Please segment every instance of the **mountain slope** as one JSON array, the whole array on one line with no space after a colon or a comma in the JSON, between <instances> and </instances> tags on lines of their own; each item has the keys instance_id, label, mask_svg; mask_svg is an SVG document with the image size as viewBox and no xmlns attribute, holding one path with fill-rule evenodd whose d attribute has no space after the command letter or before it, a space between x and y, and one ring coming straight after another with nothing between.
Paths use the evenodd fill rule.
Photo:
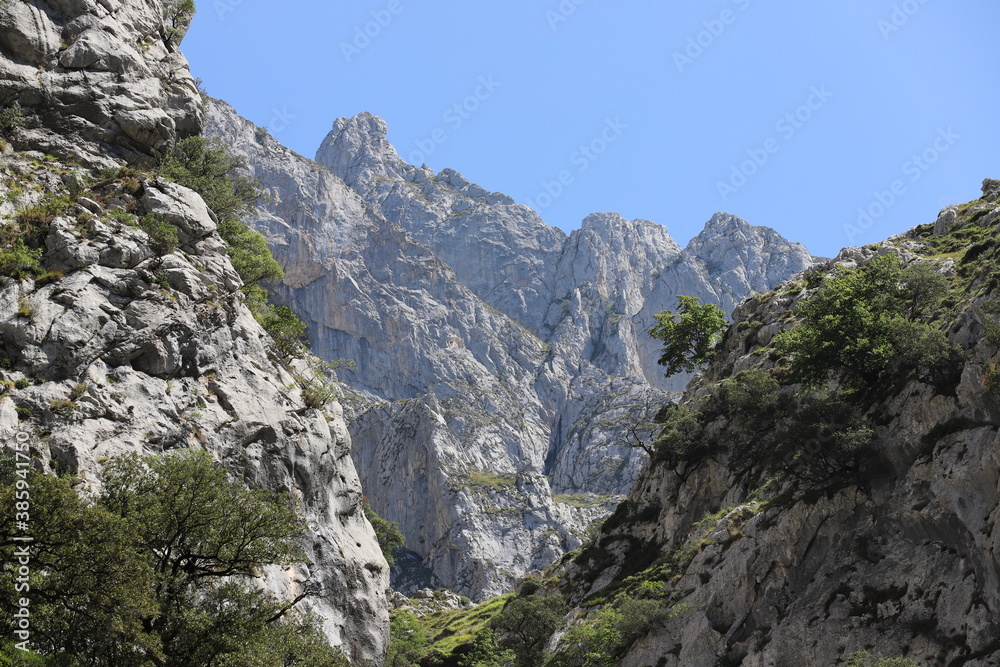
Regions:
<instances>
[{"instance_id":1,"label":"mountain slope","mask_svg":"<svg viewBox=\"0 0 1000 667\"><path fill-rule=\"evenodd\" d=\"M402 163L387 141L384 121L368 114L338 121L317 155L324 168L289 151L219 102L207 111L209 131L246 157L250 171L271 190L274 201L253 225L267 236L288 277L274 292L308 322L315 351L327 359L352 359L357 367L340 372L352 401L351 429L359 472L375 510L400 524L415 560L431 568L431 579L397 571L394 584L408 591L424 585L444 586L479 599L505 591L519 574L544 566L580 542L580 535L596 518L606 515L640 470L646 455L624 442L630 427L647 421L683 379L663 380L647 330L681 288L729 306L750 289L770 287L768 268L727 265L725 282L706 274L700 252L733 238L749 245L774 242L773 233L728 216L688 250L683 252L660 225L597 213L569 237L541 221L533 211L470 183L450 169L438 174ZM772 272L788 276L812 262L804 247L781 240L773 249L745 248L750 261L787 252Z\"/></svg>"},{"instance_id":2,"label":"mountain slope","mask_svg":"<svg viewBox=\"0 0 1000 667\"><path fill-rule=\"evenodd\" d=\"M925 225L874 247L845 249L837 259L770 293L749 299L737 309L718 360L685 394L681 409L662 413L665 429L655 458L592 544L562 562L557 589L584 610L575 623L596 623L600 608L621 608L630 599L653 599L664 612L617 647L621 665L838 665L855 652L872 648L888 657L904 655L920 664L994 666L1000 658L1000 626L997 622L1000 543L994 524L1000 519L1000 461L997 450L1000 415L996 402L1000 241L996 227L1000 182L986 181L983 199L944 213L937 225ZM808 391L795 381L796 353L789 359L775 335L797 328L831 281L884 267L888 257L899 257L904 267L898 287L863 298L883 300L884 308L900 307L913 324L897 325L895 331L938 331L905 340L885 366L860 367L864 382L837 366L831 380ZM915 285L940 285L944 276L951 291L926 290L922 307L908 306ZM835 312L848 312L860 302L844 298Z\"/></svg>"}]
</instances>

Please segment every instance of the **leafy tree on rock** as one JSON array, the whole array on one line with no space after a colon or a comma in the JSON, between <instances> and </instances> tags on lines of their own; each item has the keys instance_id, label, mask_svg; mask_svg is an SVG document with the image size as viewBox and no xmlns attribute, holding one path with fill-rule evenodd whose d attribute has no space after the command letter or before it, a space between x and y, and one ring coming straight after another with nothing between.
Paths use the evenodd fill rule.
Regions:
<instances>
[{"instance_id":1,"label":"leafy tree on rock","mask_svg":"<svg viewBox=\"0 0 1000 667\"><path fill-rule=\"evenodd\" d=\"M668 377L680 372L694 372L712 359L717 344L726 325L725 313L715 304L702 304L700 298L681 295L678 299L678 314L666 310L656 315L657 324L649 330L650 336L663 341L665 345L658 363L666 367L666 373Z\"/></svg>"},{"instance_id":2,"label":"leafy tree on rock","mask_svg":"<svg viewBox=\"0 0 1000 667\"><path fill-rule=\"evenodd\" d=\"M297 540L305 528L288 497L246 487L212 462L208 453L190 451L162 457L123 456L104 467L104 491L93 500L76 494L76 480L31 473L26 481L31 493L32 525L32 648L49 658L49 664L85 664L100 667L184 667L207 665L334 667L345 664L341 655L326 644L315 620L295 612L298 603L313 592L309 590L294 599L282 601L254 586L251 581L265 565L292 565L306 560ZM21 532L7 512L0 521L0 553L5 571L0 579L0 606L9 620L21 593L15 590L11 569ZM18 483L8 478L0 487L2 501L13 503Z\"/></svg>"}]
</instances>

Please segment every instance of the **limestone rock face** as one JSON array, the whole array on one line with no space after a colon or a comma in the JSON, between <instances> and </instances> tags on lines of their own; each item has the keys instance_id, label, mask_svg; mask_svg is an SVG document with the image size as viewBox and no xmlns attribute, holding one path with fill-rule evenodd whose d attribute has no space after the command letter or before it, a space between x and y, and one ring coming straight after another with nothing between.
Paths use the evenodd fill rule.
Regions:
<instances>
[{"instance_id":1,"label":"limestone rock face","mask_svg":"<svg viewBox=\"0 0 1000 667\"><path fill-rule=\"evenodd\" d=\"M604 557L583 556L560 565L560 590L577 603L634 574L640 581L656 568L672 613L634 643L620 664L627 667L738 664L760 667L779 665L837 666L855 651L871 648L887 656L904 655L920 664L996 665L1000 654L1000 626L997 622L1000 542L993 527L1000 514L1000 462L996 427L1000 414L986 378L995 371L996 340L984 332L996 323L988 294L972 294L962 301L947 337L963 351L963 362L944 379L924 372L902 373L903 381L879 383L862 400L883 468L862 473L864 482L847 482L813 490L796 487L787 477L756 488L727 465L730 445L738 441L740 425L726 414L705 418L705 433L718 444L717 453L696 464L648 466L638 477L617 520L604 525L595 542ZM800 282L750 299L737 308L720 357L686 392L685 402L705 397L711 384L746 369L773 366L762 351L776 332L792 326L795 306L816 291ZM823 275L837 266L855 268L882 254L896 253L905 261L916 261L920 245L909 234L893 238L876 249L850 248L818 270ZM956 276L953 262L937 262L937 270ZM969 208L959 220L966 223L975 213ZM785 386L780 391L794 394L801 386Z\"/></svg>"},{"instance_id":2,"label":"limestone rock face","mask_svg":"<svg viewBox=\"0 0 1000 667\"><path fill-rule=\"evenodd\" d=\"M14 148L37 151L95 166L109 166L123 161L144 165L165 154L178 136L197 135L202 125L201 98L183 55L168 35L167 1L127 2L120 0L13 0L0 5L0 106L20 105L28 123L13 136Z\"/></svg>"},{"instance_id":3,"label":"limestone rock face","mask_svg":"<svg viewBox=\"0 0 1000 667\"><path fill-rule=\"evenodd\" d=\"M0 414L14 416L0 421L0 436L11 442L17 430L44 431L50 435L33 453L43 469L74 470L92 486L99 486L99 462L127 452L160 453L183 447L204 448L233 473L250 484L296 496L312 530L304 545L312 564L298 570L267 572L261 583L283 594L296 593L306 580L320 585L323 593L309 605L322 619L331 641L345 644L354 656L380 659L386 643L388 569L362 508L361 487L350 455L351 443L339 404L324 413L306 409L293 376L271 356L269 338L243 304L239 281L200 196L176 185L146 182L141 199L191 233L177 252L159 258L150 248L148 236L101 211L83 231L66 217L52 220L46 243L48 268L66 275L45 286L32 281L8 282L0 292L0 337L7 381L30 380L30 385L0 398ZM24 159L7 162L47 187L57 188L58 179Z\"/></svg>"},{"instance_id":4,"label":"limestone rock face","mask_svg":"<svg viewBox=\"0 0 1000 667\"><path fill-rule=\"evenodd\" d=\"M269 190L274 201L253 225L264 233L286 271L284 283L273 291L308 322L314 350L326 359L352 359L357 367L341 371L359 475L376 511L401 525L416 571L397 570L394 583L410 593L427 586L445 587L478 599L506 591L515 578L578 546L589 524L607 514L641 469L646 454L626 442L630 428L647 421L684 379L665 380L655 364L659 347L645 334L657 311L675 307L675 294L699 294L729 310L744 295L805 268L812 260L803 247L734 218L683 251L660 225L597 213L570 235L547 225L530 209L471 183L451 169L436 173L404 163L387 140L385 122L370 114L338 120L317 154L318 164L289 152L222 103L207 108L207 130L246 158L250 170ZM704 270L707 259L725 256L725 245L775 243L775 248L737 248L714 275ZM780 258L781 267L755 266L770 254Z\"/></svg>"},{"instance_id":5,"label":"limestone rock face","mask_svg":"<svg viewBox=\"0 0 1000 667\"><path fill-rule=\"evenodd\" d=\"M324 414L305 408L292 374L269 355L269 338L245 307L239 289L242 283L230 264L203 202L195 193L175 185L146 182L142 199L186 229L198 229L177 252L159 258L150 250L147 236L102 212L82 231L64 217L52 221L47 241L49 268L66 276L43 286L32 281L10 282L0 291L0 333L5 381L31 380L32 385L1 397L0 413L15 416L0 423L0 436L11 442L16 430L43 430L50 434L34 453L41 467L77 471L84 480L98 487L100 462L125 452L160 453L183 447L205 448L228 469L252 485L294 494L313 530L304 544L312 564L299 570L269 572L262 583L282 593L295 593L306 580L320 584L323 595L310 603L332 641L345 644L356 657L380 658L386 642L388 568L361 507L362 490L350 455L351 442L339 405ZM17 165L25 174L33 170L25 160Z\"/></svg>"},{"instance_id":6,"label":"limestone rock face","mask_svg":"<svg viewBox=\"0 0 1000 667\"><path fill-rule=\"evenodd\" d=\"M233 268L211 212L196 192L151 177L107 184L100 168L124 164L146 167L184 136L199 133L203 122L202 102L184 59L169 36L164 0L12 0L0 3L0 102L12 119L18 104L24 122L13 128L0 160L0 217L9 222L50 194L68 202L50 222L21 222L40 243L46 275L37 281L0 278L0 438L11 443L19 430L37 435L31 450L40 470L75 471L91 488L99 488L101 462L122 453L159 454L183 447L206 448L232 475L252 485L293 495L311 530L302 540L310 564L296 569L273 568L261 574L259 584L283 595L297 595L306 583L322 591L305 604L321 618L326 636L359 660L383 661L388 638L388 568L363 509L361 485L350 454L351 441L340 405L332 404L323 412L307 408L292 372L273 352L273 343L245 306L240 277ZM136 222L148 213L177 226L180 248L162 257Z\"/></svg>"}]
</instances>

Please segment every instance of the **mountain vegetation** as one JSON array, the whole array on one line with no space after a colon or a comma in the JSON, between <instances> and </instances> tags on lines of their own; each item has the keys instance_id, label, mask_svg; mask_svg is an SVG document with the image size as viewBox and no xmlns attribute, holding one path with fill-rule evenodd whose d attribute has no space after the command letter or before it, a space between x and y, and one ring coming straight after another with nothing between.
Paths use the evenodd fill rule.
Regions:
<instances>
[{"instance_id":1,"label":"mountain vegetation","mask_svg":"<svg viewBox=\"0 0 1000 667\"><path fill-rule=\"evenodd\" d=\"M250 488L231 478L201 450L156 457L123 456L105 464L103 489L97 494L77 493L81 480L69 476L55 477L6 466L0 496L9 507L29 489L32 509L31 574L24 587L15 587L16 577L4 577L0 607L9 612L18 607L17 599L31 592L32 647L40 665L90 665L112 667L280 664L326 667L348 663L325 642L315 618L296 610L300 602L316 592L308 588L294 599L278 599L252 584L263 568L304 562L305 556L297 541L306 528L289 498ZM18 562L20 533L11 514L6 512L0 525L0 548L5 563ZM5 613L3 636L14 636L13 614ZM18 664L20 650L3 649L9 664Z\"/></svg>"}]
</instances>

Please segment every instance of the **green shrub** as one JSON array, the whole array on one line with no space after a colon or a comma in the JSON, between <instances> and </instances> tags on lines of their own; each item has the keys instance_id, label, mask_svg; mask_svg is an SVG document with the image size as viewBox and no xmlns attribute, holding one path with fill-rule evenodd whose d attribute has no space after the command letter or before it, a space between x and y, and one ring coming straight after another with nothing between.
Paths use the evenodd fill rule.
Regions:
<instances>
[{"instance_id":1,"label":"green shrub","mask_svg":"<svg viewBox=\"0 0 1000 667\"><path fill-rule=\"evenodd\" d=\"M712 448L709 442L704 436L699 414L693 411L687 405L671 404L664 407L656 417L656 422L663 425L660 433L653 443L655 462L664 464L676 470L683 464L698 462L712 453Z\"/></svg>"},{"instance_id":2,"label":"green shrub","mask_svg":"<svg viewBox=\"0 0 1000 667\"><path fill-rule=\"evenodd\" d=\"M751 369L739 373L723 380L713 388L706 402L706 411L719 413L726 412L732 415L738 415L744 419L748 416L754 416L771 411L777 402L779 385L778 381L767 371L756 369Z\"/></svg>"},{"instance_id":3,"label":"green shrub","mask_svg":"<svg viewBox=\"0 0 1000 667\"><path fill-rule=\"evenodd\" d=\"M18 308L16 312L17 317L32 320L35 313L35 309L25 297L19 297L18 302Z\"/></svg>"},{"instance_id":4,"label":"green shrub","mask_svg":"<svg viewBox=\"0 0 1000 667\"><path fill-rule=\"evenodd\" d=\"M338 386L337 371L342 368L354 368L354 361L338 360L332 363L314 357L310 362L308 371L304 373L294 373L301 390L302 398L307 407L319 410L326 406L329 402L337 397L340 391Z\"/></svg>"},{"instance_id":5,"label":"green shrub","mask_svg":"<svg viewBox=\"0 0 1000 667\"><path fill-rule=\"evenodd\" d=\"M621 658L633 643L647 633L653 625L665 619L672 611L662 601L647 599L638 600L626 597L612 605L606 606L582 623L572 626L561 642L558 652L545 661L545 667L616 667L621 664Z\"/></svg>"},{"instance_id":6,"label":"green shrub","mask_svg":"<svg viewBox=\"0 0 1000 667\"><path fill-rule=\"evenodd\" d=\"M386 667L412 667L418 664L429 642L428 638L417 618L408 612L395 612L390 619L389 647Z\"/></svg>"},{"instance_id":7,"label":"green shrub","mask_svg":"<svg viewBox=\"0 0 1000 667\"><path fill-rule=\"evenodd\" d=\"M246 167L244 159L231 155L220 138L190 137L178 142L159 167L158 173L164 177L199 193L221 221L237 221L254 212L258 203L264 199L264 193L255 179L236 175Z\"/></svg>"},{"instance_id":8,"label":"green shrub","mask_svg":"<svg viewBox=\"0 0 1000 667\"><path fill-rule=\"evenodd\" d=\"M59 416L67 419L73 416L77 409L75 402L68 400L54 400L50 402L50 408L53 413Z\"/></svg>"},{"instance_id":9,"label":"green shrub","mask_svg":"<svg viewBox=\"0 0 1000 667\"><path fill-rule=\"evenodd\" d=\"M513 664L517 667L536 667L542 663L546 644L554 632L561 626L569 608L560 596L547 596L534 594L514 598L508 601L501 612L491 620L490 626L496 634L500 646L513 652L515 656Z\"/></svg>"},{"instance_id":10,"label":"green shrub","mask_svg":"<svg viewBox=\"0 0 1000 667\"><path fill-rule=\"evenodd\" d=\"M178 142L159 168L159 174L199 193L219 219L219 233L228 245L233 265L242 278L247 290L253 289L265 280L277 280L283 277L283 271L270 252L263 236L242 222L242 218L254 212L258 204L267 197L254 178L236 175L245 168L244 160L229 153L224 143L219 138L191 137Z\"/></svg>"},{"instance_id":11,"label":"green shrub","mask_svg":"<svg viewBox=\"0 0 1000 667\"><path fill-rule=\"evenodd\" d=\"M35 277L44 273L40 263L43 252L41 249L33 250L27 247L22 240L18 239L14 243L12 247L0 250L0 275L19 280Z\"/></svg>"},{"instance_id":12,"label":"green shrub","mask_svg":"<svg viewBox=\"0 0 1000 667\"><path fill-rule=\"evenodd\" d=\"M47 230L48 226L55 218L65 214L71 204L68 198L50 192L45 194L39 203L20 212L15 216L23 231L34 231L36 237Z\"/></svg>"},{"instance_id":13,"label":"green shrub","mask_svg":"<svg viewBox=\"0 0 1000 667\"><path fill-rule=\"evenodd\" d=\"M493 631L487 629L478 635L471 651L460 659L458 663L459 667L508 667L515 663L516 657L513 651L509 649L502 649L499 645Z\"/></svg>"},{"instance_id":14,"label":"green shrub","mask_svg":"<svg viewBox=\"0 0 1000 667\"><path fill-rule=\"evenodd\" d=\"M22 108L18 102L14 102L13 104L6 107L0 111L0 134L10 136L14 130L25 126L27 120Z\"/></svg>"},{"instance_id":15,"label":"green shrub","mask_svg":"<svg viewBox=\"0 0 1000 667\"><path fill-rule=\"evenodd\" d=\"M950 286L948 278L937 270L937 264L933 262L916 262L902 270L900 277L901 284L900 297L903 303L903 310L908 318L913 319L927 312L937 305L948 293Z\"/></svg>"},{"instance_id":16,"label":"green shrub","mask_svg":"<svg viewBox=\"0 0 1000 667\"><path fill-rule=\"evenodd\" d=\"M880 654L874 654L868 651L860 651L854 653L849 657L847 667L919 667L918 663L912 660L904 658L887 658Z\"/></svg>"},{"instance_id":17,"label":"green shrub","mask_svg":"<svg viewBox=\"0 0 1000 667\"><path fill-rule=\"evenodd\" d=\"M391 567L394 563L394 552L404 545L404 537L400 531L397 523L384 519L378 515L368 502L364 502L364 509L365 515L373 527L384 558Z\"/></svg>"},{"instance_id":18,"label":"green shrub","mask_svg":"<svg viewBox=\"0 0 1000 667\"><path fill-rule=\"evenodd\" d=\"M251 229L239 220L220 221L219 233L227 244L233 266L246 286L256 286L267 280L279 280L284 276L284 272L271 253L263 235Z\"/></svg>"},{"instance_id":19,"label":"green shrub","mask_svg":"<svg viewBox=\"0 0 1000 667\"><path fill-rule=\"evenodd\" d=\"M875 473L874 432L857 409L836 393L824 391L806 395L796 409L780 425L770 452L761 452L759 459L766 469L782 471L811 485L821 484L846 474Z\"/></svg>"},{"instance_id":20,"label":"green shrub","mask_svg":"<svg viewBox=\"0 0 1000 667\"><path fill-rule=\"evenodd\" d=\"M151 247L159 256L168 255L177 249L179 243L178 230L176 226L159 216L150 214L143 217L139 223L140 228L150 237Z\"/></svg>"}]
</instances>

